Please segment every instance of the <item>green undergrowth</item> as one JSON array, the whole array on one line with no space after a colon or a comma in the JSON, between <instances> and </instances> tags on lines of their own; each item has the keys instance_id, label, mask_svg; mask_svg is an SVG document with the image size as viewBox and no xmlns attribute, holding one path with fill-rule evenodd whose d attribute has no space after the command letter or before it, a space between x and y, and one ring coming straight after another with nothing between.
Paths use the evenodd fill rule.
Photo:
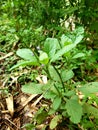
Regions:
<instances>
[{"instance_id":1,"label":"green undergrowth","mask_svg":"<svg viewBox=\"0 0 98 130\"><path fill-rule=\"evenodd\" d=\"M40 67L39 68L41 69L35 70L37 76L33 77L32 81L23 85L22 86L21 90L25 93L42 95L44 99L48 100L52 103L51 104L46 106L46 107L41 106L37 113L36 112L34 119L32 120L32 124L33 125L29 124L25 127L35 128L39 125L43 123L47 118L53 116L49 124L44 125L45 128L48 127L51 129L55 128L60 124L69 120L68 124L65 123L65 127L66 126L71 129L75 129L75 127L79 125L85 129L93 128L97 129L97 124L95 125L93 121L97 122L98 116L98 111L96 107L95 107L93 103L97 103L98 101L96 94L98 91L98 82L94 82L93 76L91 81L89 74L87 77L86 74L91 71L89 70L91 69L85 70L97 61L94 59L92 62L88 59L92 57L92 52L91 50L81 49L83 42L84 32L84 28L82 27L78 27L73 31L62 35L59 40L56 38L46 38L42 48L36 49L35 47L34 49L22 48L17 50L16 53L21 59L17 62L17 64L11 67L9 71L13 71L13 70L21 67L24 68L28 66ZM39 77L40 81L38 79ZM87 71L89 72L84 72ZM85 124L86 121L86 126ZM73 124L72 126L70 125Z\"/></svg>"}]
</instances>

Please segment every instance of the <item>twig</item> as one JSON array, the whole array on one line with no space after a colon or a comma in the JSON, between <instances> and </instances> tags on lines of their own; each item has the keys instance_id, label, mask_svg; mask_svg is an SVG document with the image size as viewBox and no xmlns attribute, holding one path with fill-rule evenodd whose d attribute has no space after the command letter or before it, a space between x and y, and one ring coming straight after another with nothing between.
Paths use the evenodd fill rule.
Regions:
<instances>
[{"instance_id":1,"label":"twig","mask_svg":"<svg viewBox=\"0 0 98 130\"><path fill-rule=\"evenodd\" d=\"M19 109L17 109L17 112L21 111L31 100L37 96L37 94L32 94L34 95L31 95L28 99L24 101L22 107L19 107Z\"/></svg>"},{"instance_id":2,"label":"twig","mask_svg":"<svg viewBox=\"0 0 98 130\"><path fill-rule=\"evenodd\" d=\"M43 95L42 95L30 106L36 106L39 101L43 98Z\"/></svg>"},{"instance_id":3,"label":"twig","mask_svg":"<svg viewBox=\"0 0 98 130\"><path fill-rule=\"evenodd\" d=\"M4 56L0 58L0 60L3 60L7 58L8 57L9 57L15 53L11 52L9 53Z\"/></svg>"},{"instance_id":4,"label":"twig","mask_svg":"<svg viewBox=\"0 0 98 130\"><path fill-rule=\"evenodd\" d=\"M20 130L20 128L19 128L11 121L7 118L4 119L7 120L9 122L18 129Z\"/></svg>"}]
</instances>

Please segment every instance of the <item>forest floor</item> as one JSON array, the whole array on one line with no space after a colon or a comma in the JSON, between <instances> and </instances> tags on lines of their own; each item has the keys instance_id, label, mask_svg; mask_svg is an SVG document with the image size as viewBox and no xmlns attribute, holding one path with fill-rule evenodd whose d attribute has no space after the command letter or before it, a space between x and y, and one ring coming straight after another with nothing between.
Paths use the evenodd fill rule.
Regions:
<instances>
[{"instance_id":1,"label":"forest floor","mask_svg":"<svg viewBox=\"0 0 98 130\"><path fill-rule=\"evenodd\" d=\"M10 58L13 54L13 52L9 52L8 54L2 53L0 53L2 58L0 58L0 68L1 66L0 73L0 106L0 130L25 130L25 128L20 128L26 124L31 122L35 112L38 110L38 106L34 105L33 107L34 102L37 100L37 95L29 95L22 93L21 88L20 90L21 86L19 82L18 84L18 78L24 73L28 73L28 71L26 72L12 73L7 72L7 68L10 61Z\"/></svg>"},{"instance_id":2,"label":"forest floor","mask_svg":"<svg viewBox=\"0 0 98 130\"><path fill-rule=\"evenodd\" d=\"M32 123L32 118L34 118L34 114L35 114L42 104L45 105L49 103L50 102L45 101L41 95L33 94L34 95L28 94L26 94L21 91L21 86L22 84L17 80L21 77L23 78L25 74L29 75L30 71L29 69L23 69L20 71L14 72L10 72L8 71L9 65L10 64L16 59L17 60L13 52L5 53L0 52L0 68L1 66L0 73L0 130L25 130L27 129L23 127L26 125ZM37 129L35 130L43 130L41 129L45 126L43 125L46 124L50 122L51 118L50 116L42 125L37 126ZM23 84L27 82L29 82L29 78L28 80L27 77L26 77L23 82ZM65 130L69 130L66 128L58 128L58 130L60 129ZM14 58L12 59L11 57L13 56ZM28 130L31 130L29 127ZM48 130L50 129L48 128L47 128Z\"/></svg>"}]
</instances>

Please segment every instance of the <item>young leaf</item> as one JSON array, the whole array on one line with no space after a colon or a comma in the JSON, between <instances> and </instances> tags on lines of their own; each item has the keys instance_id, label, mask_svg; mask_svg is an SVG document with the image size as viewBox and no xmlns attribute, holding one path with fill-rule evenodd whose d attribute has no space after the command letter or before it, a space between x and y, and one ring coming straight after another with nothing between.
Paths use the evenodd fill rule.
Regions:
<instances>
[{"instance_id":1,"label":"young leaf","mask_svg":"<svg viewBox=\"0 0 98 130\"><path fill-rule=\"evenodd\" d=\"M27 83L29 84L26 84L22 86L22 90L24 93L33 94L41 94L43 91L41 89L43 85L41 84L31 83Z\"/></svg>"},{"instance_id":2,"label":"young leaf","mask_svg":"<svg viewBox=\"0 0 98 130\"><path fill-rule=\"evenodd\" d=\"M74 123L76 124L79 123L82 116L82 107L78 102L78 100L73 99L69 99L68 101L67 99L66 106L67 112L70 117L70 120Z\"/></svg>"},{"instance_id":3,"label":"young leaf","mask_svg":"<svg viewBox=\"0 0 98 130\"><path fill-rule=\"evenodd\" d=\"M47 53L43 52L42 51L39 57L39 59L40 63L45 64L47 64L49 60Z\"/></svg>"},{"instance_id":4,"label":"young leaf","mask_svg":"<svg viewBox=\"0 0 98 130\"><path fill-rule=\"evenodd\" d=\"M72 59L81 58L79 57L84 57L86 55L83 53L78 53L72 57L74 58Z\"/></svg>"},{"instance_id":5,"label":"young leaf","mask_svg":"<svg viewBox=\"0 0 98 130\"><path fill-rule=\"evenodd\" d=\"M76 35L76 37L74 43L75 44L79 43L79 41L80 43L83 38L84 28L83 27L79 27L77 28L73 31Z\"/></svg>"},{"instance_id":6,"label":"young leaf","mask_svg":"<svg viewBox=\"0 0 98 130\"><path fill-rule=\"evenodd\" d=\"M41 32L43 28L43 26L38 27L40 28L35 29L35 34L41 33Z\"/></svg>"},{"instance_id":7,"label":"young leaf","mask_svg":"<svg viewBox=\"0 0 98 130\"><path fill-rule=\"evenodd\" d=\"M96 93L98 92L98 82L90 82L92 83L88 83L77 89L80 91L85 95L88 96L89 94Z\"/></svg>"},{"instance_id":8,"label":"young leaf","mask_svg":"<svg viewBox=\"0 0 98 130\"><path fill-rule=\"evenodd\" d=\"M48 55L50 59L53 57L56 51L56 50L59 46L58 40L55 38L47 38L44 45L44 50Z\"/></svg>"},{"instance_id":9,"label":"young leaf","mask_svg":"<svg viewBox=\"0 0 98 130\"><path fill-rule=\"evenodd\" d=\"M65 46L73 43L71 39L67 36L65 36L64 33L61 37L61 44L63 48Z\"/></svg>"},{"instance_id":10,"label":"young leaf","mask_svg":"<svg viewBox=\"0 0 98 130\"><path fill-rule=\"evenodd\" d=\"M53 101L52 108L55 110L57 110L61 104L61 97L56 96Z\"/></svg>"},{"instance_id":11,"label":"young leaf","mask_svg":"<svg viewBox=\"0 0 98 130\"><path fill-rule=\"evenodd\" d=\"M83 40L83 35L78 35L80 36L76 36L76 38L74 42L74 44L79 44L77 43L81 42L82 38Z\"/></svg>"},{"instance_id":12,"label":"young leaf","mask_svg":"<svg viewBox=\"0 0 98 130\"><path fill-rule=\"evenodd\" d=\"M59 57L63 56L64 54L70 51L77 46L75 45L77 44L71 44L69 45L68 45L64 47L60 50L52 57L51 62L53 62L59 59Z\"/></svg>"},{"instance_id":13,"label":"young leaf","mask_svg":"<svg viewBox=\"0 0 98 130\"><path fill-rule=\"evenodd\" d=\"M58 124L58 123L62 118L62 116L61 115L57 115L51 120L50 125L50 129L54 129Z\"/></svg>"},{"instance_id":14,"label":"young leaf","mask_svg":"<svg viewBox=\"0 0 98 130\"><path fill-rule=\"evenodd\" d=\"M33 56L34 56L32 51L30 49L24 48L22 49L18 49L16 53L17 55L25 60L33 60Z\"/></svg>"},{"instance_id":15,"label":"young leaf","mask_svg":"<svg viewBox=\"0 0 98 130\"><path fill-rule=\"evenodd\" d=\"M76 28L73 32L78 36L83 34L84 33L84 29L81 25L80 27Z\"/></svg>"}]
</instances>

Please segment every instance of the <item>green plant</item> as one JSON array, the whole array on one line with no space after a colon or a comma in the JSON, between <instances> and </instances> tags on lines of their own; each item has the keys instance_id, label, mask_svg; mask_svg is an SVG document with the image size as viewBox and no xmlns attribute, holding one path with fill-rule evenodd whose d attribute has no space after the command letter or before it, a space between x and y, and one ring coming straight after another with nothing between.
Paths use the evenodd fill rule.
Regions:
<instances>
[{"instance_id":1,"label":"green plant","mask_svg":"<svg viewBox=\"0 0 98 130\"><path fill-rule=\"evenodd\" d=\"M42 94L45 99L49 99L51 101L51 105L46 108L41 108L35 117L37 124L41 124L43 121L43 114L44 116L44 120L47 116L54 115L49 125L50 129L54 129L58 124L60 122L64 119L70 119L71 123L78 124L81 120L83 115L86 113L93 115L97 120L98 116L98 110L85 100L89 99L88 98L90 94L98 92L98 87L97 89L98 84L97 82L85 83L85 84L81 82L75 82L74 79L74 73L73 69L78 68L83 65L86 58L86 53L79 50L78 45L82 40L83 39L84 31L83 27L79 27L72 32L67 34L63 34L60 41L57 40L59 39L53 38L47 38L42 49L36 50L38 51L27 49L28 48L18 49L19 50L15 53L24 60L20 61L10 69L10 71L20 66L24 67L28 65L31 66L39 66L41 70L41 74L46 76L49 79L42 82L44 83L32 82L31 82L22 86L22 91L26 93L35 94ZM94 113L92 112L95 111Z\"/></svg>"}]
</instances>

